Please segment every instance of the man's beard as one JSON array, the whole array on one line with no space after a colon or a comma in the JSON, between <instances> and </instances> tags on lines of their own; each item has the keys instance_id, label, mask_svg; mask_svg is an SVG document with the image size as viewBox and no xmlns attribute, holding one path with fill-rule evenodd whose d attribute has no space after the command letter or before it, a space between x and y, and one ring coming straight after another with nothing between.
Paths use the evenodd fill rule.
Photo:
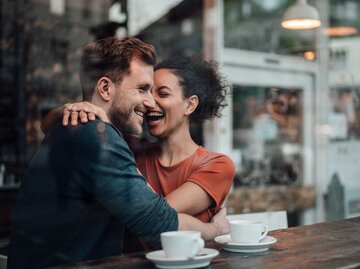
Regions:
<instances>
[{"instance_id":1,"label":"man's beard","mask_svg":"<svg viewBox=\"0 0 360 269\"><path fill-rule=\"evenodd\" d=\"M114 124L119 130L122 134L137 135L139 135L139 132L134 124L130 121L131 115L134 112L130 111L126 111L128 112L123 111L118 107L113 106L109 111L109 118L112 124Z\"/></svg>"}]
</instances>

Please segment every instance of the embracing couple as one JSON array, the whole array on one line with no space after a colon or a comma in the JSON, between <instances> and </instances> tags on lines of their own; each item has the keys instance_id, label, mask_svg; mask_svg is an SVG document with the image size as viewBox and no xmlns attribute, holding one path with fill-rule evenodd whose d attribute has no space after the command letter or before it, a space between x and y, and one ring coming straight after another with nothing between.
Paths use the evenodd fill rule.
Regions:
<instances>
[{"instance_id":1,"label":"embracing couple","mask_svg":"<svg viewBox=\"0 0 360 269\"><path fill-rule=\"evenodd\" d=\"M51 112L43 122L46 135L34 157L21 184L14 213L9 253L8 268L37 268L122 254L124 228L141 239L145 246L159 247L160 233L178 230L199 230L205 240L210 240L217 236L228 232L226 213L221 207L230 189L235 171L233 162L225 155L208 151L195 143L190 134L190 122L200 123L205 120L220 116L220 109L226 105L225 100L229 87L218 72L216 65L202 60L174 58L156 65L156 52L153 46L134 38L129 37L124 39L110 38L96 41L84 47L81 62L80 78L84 102L68 104ZM144 118L150 134L158 140L154 143L138 143L133 137L141 134ZM67 126L70 119L72 126Z\"/></svg>"}]
</instances>

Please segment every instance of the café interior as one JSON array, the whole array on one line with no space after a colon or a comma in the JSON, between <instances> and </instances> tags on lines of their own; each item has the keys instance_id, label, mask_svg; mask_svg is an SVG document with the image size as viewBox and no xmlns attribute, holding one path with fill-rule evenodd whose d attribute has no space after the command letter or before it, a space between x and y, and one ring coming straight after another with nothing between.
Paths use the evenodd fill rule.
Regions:
<instances>
[{"instance_id":1,"label":"caf\u00e9 interior","mask_svg":"<svg viewBox=\"0 0 360 269\"><path fill-rule=\"evenodd\" d=\"M12 215L18 188L34 153L44 136L40 128L41 121L48 111L65 103L81 100L78 73L81 47L88 42L110 36L135 36L156 46L159 60L167 59L173 55L192 56L199 55L218 62L222 73L233 86L221 118L198 125L191 126L194 139L209 150L225 153L232 158L237 169L232 189L225 203L229 214L286 210L289 227L360 216L360 106L360 2L353 0L171 0L130 0L72 0L1 0L0 49L1 54L0 130L0 254L6 254ZM310 10L300 12L293 6L305 1ZM308 20L306 25L285 23L292 19Z\"/></svg>"}]
</instances>

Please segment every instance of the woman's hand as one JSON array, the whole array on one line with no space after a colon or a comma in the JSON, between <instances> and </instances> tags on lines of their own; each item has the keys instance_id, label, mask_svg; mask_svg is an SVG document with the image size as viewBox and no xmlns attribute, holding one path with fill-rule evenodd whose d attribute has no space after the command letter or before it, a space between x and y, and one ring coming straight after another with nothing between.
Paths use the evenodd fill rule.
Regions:
<instances>
[{"instance_id":1,"label":"woman's hand","mask_svg":"<svg viewBox=\"0 0 360 269\"><path fill-rule=\"evenodd\" d=\"M70 103L68 103L64 105L63 114L63 118L62 122L64 126L68 125L70 118L70 123L72 126L76 126L79 122L84 123L88 122L90 120L95 120L96 117L105 122L110 122L104 110L101 108L89 102L85 101L84 102Z\"/></svg>"},{"instance_id":2,"label":"woman's hand","mask_svg":"<svg viewBox=\"0 0 360 269\"><path fill-rule=\"evenodd\" d=\"M71 120L71 125L75 126L78 124L79 118L81 123L85 123L89 120L95 120L96 117L105 122L110 122L104 110L101 108L94 105L89 102L78 102L76 103L68 103L63 106L54 109L49 112L41 122L41 128L45 134L46 134L49 129L54 125L56 121L60 120L62 117L62 122L64 126L68 125L69 119Z\"/></svg>"}]
</instances>

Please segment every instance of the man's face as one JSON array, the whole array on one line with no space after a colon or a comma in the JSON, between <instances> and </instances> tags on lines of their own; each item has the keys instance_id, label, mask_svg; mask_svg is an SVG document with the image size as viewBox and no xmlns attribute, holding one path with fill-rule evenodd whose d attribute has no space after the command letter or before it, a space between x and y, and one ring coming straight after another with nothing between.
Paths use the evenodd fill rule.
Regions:
<instances>
[{"instance_id":1,"label":"man's face","mask_svg":"<svg viewBox=\"0 0 360 269\"><path fill-rule=\"evenodd\" d=\"M144 116L148 109L154 108L155 103L150 91L153 85L153 66L146 64L136 58L132 60L130 67L130 74L125 76L120 84L115 86L116 93L109 112L110 121L123 133L135 135L140 135L142 131L142 124Z\"/></svg>"}]
</instances>

